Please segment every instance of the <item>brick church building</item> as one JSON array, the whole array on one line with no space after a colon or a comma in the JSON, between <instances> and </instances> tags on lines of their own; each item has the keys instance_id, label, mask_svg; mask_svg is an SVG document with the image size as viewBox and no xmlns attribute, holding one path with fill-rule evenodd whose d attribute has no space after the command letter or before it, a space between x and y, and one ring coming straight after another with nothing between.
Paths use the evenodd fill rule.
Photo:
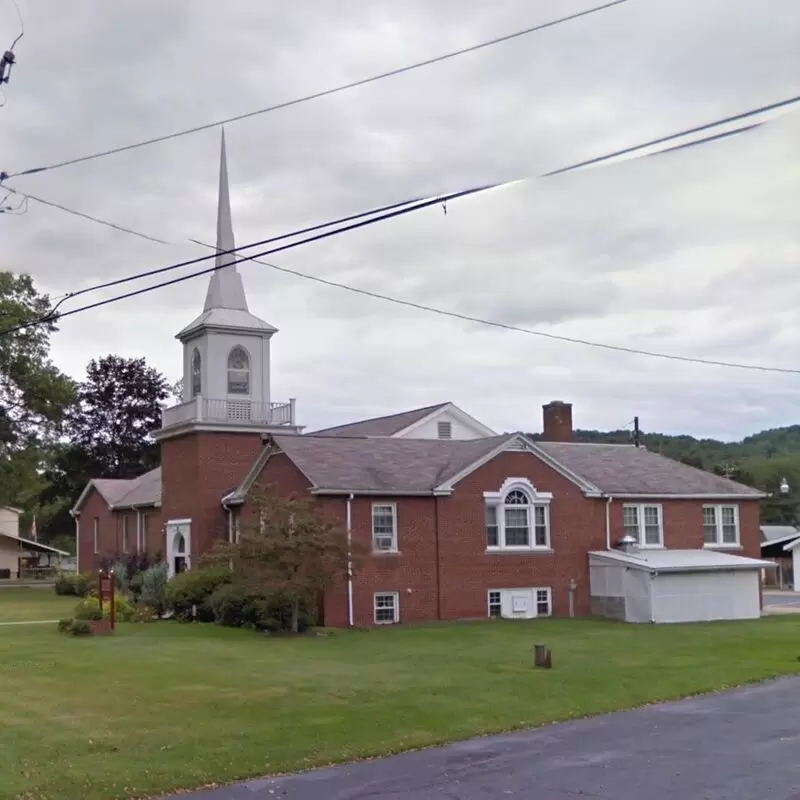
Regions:
<instances>
[{"instance_id":1,"label":"brick church building","mask_svg":"<svg viewBox=\"0 0 800 800\"><path fill-rule=\"evenodd\" d=\"M310 497L331 517L339 521L368 553L356 575L326 591L322 612L326 626L343 626L498 616L588 615L591 611L589 553L610 553L623 541L627 552L692 551L708 568L757 570L760 547L758 499L763 496L756 490L631 445L589 444L572 442L572 406L558 401L543 405L543 439L535 441L521 433L498 434L450 402L310 433L297 424L295 400L277 401L270 394L270 350L277 328L250 312L241 277L231 255L218 255L202 312L176 335L183 349L183 398L164 412L160 431L161 467L130 481L91 480L74 506L79 570L93 569L102 557L145 550L163 556L172 572L190 569L219 537L234 540L248 512L248 497L254 486L273 486L280 494ZM223 134L217 224L217 250L234 249L225 146Z\"/></svg>"}]
</instances>

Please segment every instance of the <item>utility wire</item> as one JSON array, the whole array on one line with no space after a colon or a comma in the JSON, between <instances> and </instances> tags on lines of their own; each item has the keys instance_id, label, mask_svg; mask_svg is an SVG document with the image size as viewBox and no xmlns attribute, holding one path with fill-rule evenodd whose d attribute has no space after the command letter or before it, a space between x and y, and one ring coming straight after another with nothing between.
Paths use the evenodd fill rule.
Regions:
<instances>
[{"instance_id":1,"label":"utility wire","mask_svg":"<svg viewBox=\"0 0 800 800\"><path fill-rule=\"evenodd\" d=\"M800 95L783 100L686 129L639 144L630 146L586 160L578 162L538 175L539 178L552 177L592 165L598 165L623 155L629 155L646 148L670 142L680 138L781 108L800 102ZM29 199L110 228L163 244L168 244L163 240L47 200L27 193L3 183L2 188L7 191L24 196ZM773 120L766 120L679 145L646 155L653 156L725 138L751 130ZM419 198L407 202L415 202Z\"/></svg>"},{"instance_id":2,"label":"utility wire","mask_svg":"<svg viewBox=\"0 0 800 800\"><path fill-rule=\"evenodd\" d=\"M270 106L150 139L76 158L3 175L6 178L34 174L128 151L173 139L301 104L436 64L463 55L509 41L621 5L630 0L615 0L604 4L479 43L408 65L280 103Z\"/></svg>"},{"instance_id":3,"label":"utility wire","mask_svg":"<svg viewBox=\"0 0 800 800\"><path fill-rule=\"evenodd\" d=\"M256 254L251 257L235 259L224 265L207 268L187 275L74 309L62 312L51 311L44 318L25 323L0 331L0 336L10 334L45 322L54 321L68 316L146 293L217 271L236 264L334 236L352 230L358 229L378 222L482 191L492 187L483 186L465 190L407 205L367 219L354 222L348 225ZM297 236L293 233L227 250L217 250L212 254L125 278L109 282L102 286L112 286L129 281L206 261L221 255L237 254L240 250L253 248L267 242ZM92 287L66 295L65 299L99 288ZM315 228L327 227L325 224Z\"/></svg>"},{"instance_id":4,"label":"utility wire","mask_svg":"<svg viewBox=\"0 0 800 800\"><path fill-rule=\"evenodd\" d=\"M599 342L545 332L465 314L403 299L381 293L352 286L260 260L266 256L372 224L388 218L405 214L440 203L442 198L435 198L373 218L258 253L237 258L227 266L249 261L255 261L278 271L328 286L422 311L460 320L556 341L612 351L681 362L770 373L791 374L800 374L800 369L785 368L685 356ZM214 266L137 290L53 315L43 320L23 324L1 331L0 335L6 335L48 321L57 321L62 318L104 306L214 272L219 268ZM481 190L474 189L458 194L464 196ZM197 242L215 250L213 246Z\"/></svg>"}]
</instances>

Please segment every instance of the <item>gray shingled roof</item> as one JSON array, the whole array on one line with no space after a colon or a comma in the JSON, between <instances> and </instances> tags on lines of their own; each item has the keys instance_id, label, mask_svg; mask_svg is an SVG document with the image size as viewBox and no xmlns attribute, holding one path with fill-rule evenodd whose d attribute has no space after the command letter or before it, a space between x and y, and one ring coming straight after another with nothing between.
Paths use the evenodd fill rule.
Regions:
<instances>
[{"instance_id":1,"label":"gray shingled roof","mask_svg":"<svg viewBox=\"0 0 800 800\"><path fill-rule=\"evenodd\" d=\"M276 444L307 477L317 490L350 490L366 492L430 492L513 436L508 435L469 440L432 440L303 435L279 435L274 437ZM255 479L260 472L260 467L251 471L251 478ZM248 490L249 486L243 484L237 493Z\"/></svg>"},{"instance_id":2,"label":"gray shingled roof","mask_svg":"<svg viewBox=\"0 0 800 800\"><path fill-rule=\"evenodd\" d=\"M603 493L622 495L652 494L665 495L695 494L700 495L738 495L757 498L763 494L758 490L632 445L536 442L537 446L569 470L595 486Z\"/></svg>"},{"instance_id":3,"label":"gray shingled roof","mask_svg":"<svg viewBox=\"0 0 800 800\"><path fill-rule=\"evenodd\" d=\"M131 480L122 479L95 479L90 482L98 492L109 505L112 505L130 489Z\"/></svg>"},{"instance_id":4,"label":"gray shingled roof","mask_svg":"<svg viewBox=\"0 0 800 800\"><path fill-rule=\"evenodd\" d=\"M123 482L127 485L126 491L111 504L118 508L137 506L158 505L161 501L161 468L159 467L144 474L135 479Z\"/></svg>"},{"instance_id":5,"label":"gray shingled roof","mask_svg":"<svg viewBox=\"0 0 800 800\"><path fill-rule=\"evenodd\" d=\"M356 437L365 436L384 437L391 436L426 417L430 414L450 404L448 402L434 405L386 416L378 417L338 426L306 434L310 436L345 436Z\"/></svg>"}]
</instances>

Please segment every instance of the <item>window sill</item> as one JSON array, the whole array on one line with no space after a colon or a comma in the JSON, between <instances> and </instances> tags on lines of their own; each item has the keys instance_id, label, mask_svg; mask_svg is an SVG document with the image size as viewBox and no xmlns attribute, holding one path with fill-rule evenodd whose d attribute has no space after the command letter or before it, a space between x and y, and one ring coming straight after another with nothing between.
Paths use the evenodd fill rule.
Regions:
<instances>
[{"instance_id":1,"label":"window sill","mask_svg":"<svg viewBox=\"0 0 800 800\"><path fill-rule=\"evenodd\" d=\"M702 549L715 550L743 550L741 544L732 544L704 544Z\"/></svg>"},{"instance_id":2,"label":"window sill","mask_svg":"<svg viewBox=\"0 0 800 800\"><path fill-rule=\"evenodd\" d=\"M397 550L373 550L371 555L380 557L385 556L398 556L402 555L401 551Z\"/></svg>"},{"instance_id":3,"label":"window sill","mask_svg":"<svg viewBox=\"0 0 800 800\"><path fill-rule=\"evenodd\" d=\"M547 547L508 547L504 548L494 547L487 547L485 550L486 554L512 555L549 555L554 553L554 549Z\"/></svg>"}]
</instances>

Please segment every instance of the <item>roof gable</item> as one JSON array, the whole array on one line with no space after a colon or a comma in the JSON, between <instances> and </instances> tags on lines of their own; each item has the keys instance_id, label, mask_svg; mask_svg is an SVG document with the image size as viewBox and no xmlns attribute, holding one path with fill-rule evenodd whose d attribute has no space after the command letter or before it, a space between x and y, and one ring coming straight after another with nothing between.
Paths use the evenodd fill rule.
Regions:
<instances>
[{"instance_id":1,"label":"roof gable","mask_svg":"<svg viewBox=\"0 0 800 800\"><path fill-rule=\"evenodd\" d=\"M131 508L137 506L161 505L161 468L159 467L133 479L94 479L90 480L73 506L72 511L78 513L88 498L92 490L96 491L106 503L110 509Z\"/></svg>"},{"instance_id":2,"label":"roof gable","mask_svg":"<svg viewBox=\"0 0 800 800\"><path fill-rule=\"evenodd\" d=\"M305 436L319 436L388 437L393 436L411 426L424 420L432 414L445 408L451 404L446 402L434 405L379 417L371 418L343 425L336 426L307 434Z\"/></svg>"}]
</instances>

